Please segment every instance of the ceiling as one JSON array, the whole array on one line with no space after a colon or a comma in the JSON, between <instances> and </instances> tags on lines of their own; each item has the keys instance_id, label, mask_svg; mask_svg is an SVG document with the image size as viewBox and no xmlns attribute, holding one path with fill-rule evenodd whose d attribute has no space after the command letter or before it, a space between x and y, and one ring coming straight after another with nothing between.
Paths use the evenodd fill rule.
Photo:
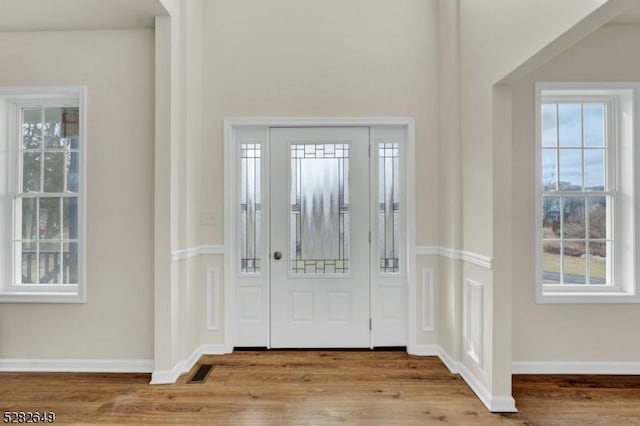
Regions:
<instances>
[{"instance_id":1,"label":"ceiling","mask_svg":"<svg viewBox=\"0 0 640 426\"><path fill-rule=\"evenodd\" d=\"M147 28L154 28L154 17L168 15L168 11L163 5L163 0L0 0L0 31L43 31ZM640 1L637 6L614 19L610 24L640 24Z\"/></svg>"},{"instance_id":2,"label":"ceiling","mask_svg":"<svg viewBox=\"0 0 640 426\"><path fill-rule=\"evenodd\" d=\"M38 31L61 30L85 30L139 28L154 28L154 16L167 15L167 11L162 5L160 0L0 0L0 31Z\"/></svg>"}]
</instances>

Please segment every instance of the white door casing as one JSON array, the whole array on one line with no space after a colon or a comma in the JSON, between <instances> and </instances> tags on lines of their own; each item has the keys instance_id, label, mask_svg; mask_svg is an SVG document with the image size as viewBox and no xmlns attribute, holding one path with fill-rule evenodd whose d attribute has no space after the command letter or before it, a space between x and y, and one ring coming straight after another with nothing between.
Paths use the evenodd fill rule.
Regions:
<instances>
[{"instance_id":1,"label":"white door casing","mask_svg":"<svg viewBox=\"0 0 640 426\"><path fill-rule=\"evenodd\" d=\"M372 236L369 266L370 306L373 329L369 337L369 346L406 346L409 353L415 352L416 317L415 274L415 203L413 198L414 184L414 124L411 118L234 118L225 120L224 144L225 152L225 220L225 224L224 315L225 346L231 352L233 347L254 346L271 346L271 310L270 295L271 257L269 215L273 197L269 183L273 167L270 160L271 131L283 127L341 127L337 131L355 127L368 127L371 152L369 167L371 187L369 206ZM400 271L388 273L380 268L379 236L379 202L378 191L380 159L378 148L383 144L396 143L400 148L399 176L400 208ZM240 248L238 242L240 235L240 147L244 144L255 144L260 147L262 163L258 177L261 194L261 235L259 268L252 273L243 272L240 267ZM333 298L337 304L332 313L337 318L346 298L337 293ZM323 346L317 339L312 343L303 345L317 347ZM348 347L368 345L351 342ZM326 346L337 347L341 345L327 343ZM288 196L288 191L283 189L280 193ZM364 328L369 328L367 315ZM288 170L288 165L279 170ZM304 302L304 296L298 299Z\"/></svg>"},{"instance_id":2,"label":"white door casing","mask_svg":"<svg viewBox=\"0 0 640 426\"><path fill-rule=\"evenodd\" d=\"M369 275L369 129L365 127L349 127L325 128L272 128L270 133L271 279L271 347L370 347L369 324L370 312Z\"/></svg>"}]
</instances>

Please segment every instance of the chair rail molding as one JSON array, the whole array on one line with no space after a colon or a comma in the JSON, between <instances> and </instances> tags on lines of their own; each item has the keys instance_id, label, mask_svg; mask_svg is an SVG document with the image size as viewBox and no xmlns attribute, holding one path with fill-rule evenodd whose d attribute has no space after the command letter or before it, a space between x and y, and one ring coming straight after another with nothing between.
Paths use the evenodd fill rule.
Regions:
<instances>
[{"instance_id":1,"label":"chair rail molding","mask_svg":"<svg viewBox=\"0 0 640 426\"><path fill-rule=\"evenodd\" d=\"M484 255L468 251L439 246L416 246L416 255L436 255L446 257L455 260L461 260L488 269L492 269L492 258ZM184 260L201 255L206 255L210 254L219 255L224 255L224 245L201 245L199 246L176 250L171 253L172 261Z\"/></svg>"},{"instance_id":2,"label":"chair rail molding","mask_svg":"<svg viewBox=\"0 0 640 426\"><path fill-rule=\"evenodd\" d=\"M455 260L459 260L482 267L486 269L492 269L492 258L484 255L464 250L456 249L440 246L416 246L416 255L424 255L443 256Z\"/></svg>"},{"instance_id":3,"label":"chair rail molding","mask_svg":"<svg viewBox=\"0 0 640 426\"><path fill-rule=\"evenodd\" d=\"M189 248L176 250L171 253L171 260L176 261L183 260L202 255L224 255L224 245L201 245Z\"/></svg>"}]
</instances>

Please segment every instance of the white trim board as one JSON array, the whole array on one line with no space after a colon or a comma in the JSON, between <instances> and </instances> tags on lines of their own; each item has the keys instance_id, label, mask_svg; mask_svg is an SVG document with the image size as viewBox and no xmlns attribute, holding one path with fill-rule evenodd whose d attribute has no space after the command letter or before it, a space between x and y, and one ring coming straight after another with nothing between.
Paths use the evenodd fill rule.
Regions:
<instances>
[{"instance_id":1,"label":"white trim board","mask_svg":"<svg viewBox=\"0 0 640 426\"><path fill-rule=\"evenodd\" d=\"M590 362L542 361L514 361L512 364L512 374L576 374L599 375L640 375L640 362Z\"/></svg>"},{"instance_id":2,"label":"white trim board","mask_svg":"<svg viewBox=\"0 0 640 426\"><path fill-rule=\"evenodd\" d=\"M177 362L173 368L169 370L153 370L150 384L172 384L176 382L180 375L184 374L190 371L200 358L202 355L220 355L228 353L224 344L204 344L197 347L188 358Z\"/></svg>"},{"instance_id":3,"label":"white trim board","mask_svg":"<svg viewBox=\"0 0 640 426\"><path fill-rule=\"evenodd\" d=\"M416 345L415 350L410 354L421 356L437 356L442 361L452 374L459 374L460 376L486 407L490 412L517 412L515 405L515 401L511 395L492 395L486 388L467 368L462 362L454 360L440 345L431 345Z\"/></svg>"},{"instance_id":4,"label":"white trim board","mask_svg":"<svg viewBox=\"0 0 640 426\"><path fill-rule=\"evenodd\" d=\"M198 246L174 251L171 254L172 261L175 261L187 259L197 256L201 255L216 254L224 254L224 245L202 245Z\"/></svg>"},{"instance_id":5,"label":"white trim board","mask_svg":"<svg viewBox=\"0 0 640 426\"><path fill-rule=\"evenodd\" d=\"M0 371L5 372L99 372L122 373L149 373L153 371L154 361L151 359L46 359L5 359L0 359Z\"/></svg>"},{"instance_id":6,"label":"white trim board","mask_svg":"<svg viewBox=\"0 0 640 426\"><path fill-rule=\"evenodd\" d=\"M439 246L418 246L416 249L416 255L437 255L449 258L455 260L460 260L488 269L492 269L492 258L476 253L468 251Z\"/></svg>"}]
</instances>

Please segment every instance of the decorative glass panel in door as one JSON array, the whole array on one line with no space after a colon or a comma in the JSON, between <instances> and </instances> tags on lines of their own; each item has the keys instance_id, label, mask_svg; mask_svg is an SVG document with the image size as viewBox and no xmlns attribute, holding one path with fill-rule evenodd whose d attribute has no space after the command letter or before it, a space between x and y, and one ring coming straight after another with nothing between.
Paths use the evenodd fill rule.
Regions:
<instances>
[{"instance_id":1,"label":"decorative glass panel in door","mask_svg":"<svg viewBox=\"0 0 640 426\"><path fill-rule=\"evenodd\" d=\"M400 204L399 175L400 163L398 142L380 142L378 146L378 157L379 161L378 172L378 228L378 233L380 266L379 271L385 273L398 273L400 269Z\"/></svg>"},{"instance_id":2,"label":"decorative glass panel in door","mask_svg":"<svg viewBox=\"0 0 640 426\"><path fill-rule=\"evenodd\" d=\"M260 273L261 238L261 145L257 143L251 144L241 144L240 181L240 189L239 193L240 205L240 260L242 273Z\"/></svg>"},{"instance_id":3,"label":"decorative glass panel in door","mask_svg":"<svg viewBox=\"0 0 640 426\"><path fill-rule=\"evenodd\" d=\"M349 272L349 226L350 211L349 200L349 144L291 144L291 151L291 258L291 271L298 274L343 274Z\"/></svg>"}]
</instances>

